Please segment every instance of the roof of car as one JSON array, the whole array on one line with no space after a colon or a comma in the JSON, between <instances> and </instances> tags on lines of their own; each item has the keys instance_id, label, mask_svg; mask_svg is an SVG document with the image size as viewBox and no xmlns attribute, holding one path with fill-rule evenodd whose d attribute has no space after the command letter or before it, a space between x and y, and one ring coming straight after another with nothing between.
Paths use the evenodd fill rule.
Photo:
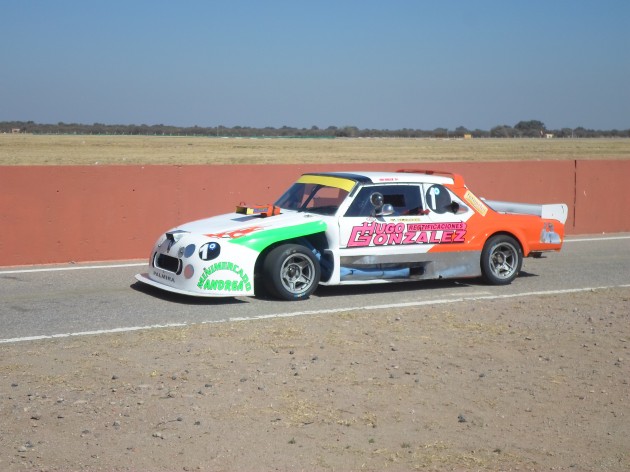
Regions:
<instances>
[{"instance_id":1,"label":"roof of car","mask_svg":"<svg viewBox=\"0 0 630 472\"><path fill-rule=\"evenodd\" d=\"M458 175L444 172L404 170L397 172L354 171L352 172L335 172L307 173L310 175L320 175L331 176L353 180L364 184L373 183L403 183L407 182L412 183L427 183L452 184L461 179Z\"/></svg>"}]
</instances>

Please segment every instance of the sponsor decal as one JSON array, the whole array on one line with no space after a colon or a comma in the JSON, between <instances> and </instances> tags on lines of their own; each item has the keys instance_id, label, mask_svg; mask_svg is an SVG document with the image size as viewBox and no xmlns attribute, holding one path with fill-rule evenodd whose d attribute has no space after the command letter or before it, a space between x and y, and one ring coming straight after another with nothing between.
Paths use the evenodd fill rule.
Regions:
<instances>
[{"instance_id":1,"label":"sponsor decal","mask_svg":"<svg viewBox=\"0 0 630 472\"><path fill-rule=\"evenodd\" d=\"M206 234L206 236L214 238L224 238L233 239L245 236L255 231L263 229L263 227L257 226L251 226L253 227L244 228L232 231L217 233Z\"/></svg>"},{"instance_id":2,"label":"sponsor decal","mask_svg":"<svg viewBox=\"0 0 630 472\"><path fill-rule=\"evenodd\" d=\"M245 272L239 265L231 262L224 261L215 263L205 269L202 274L197 284L200 289L207 290L227 292L231 292L250 291L252 286L249 276ZM228 276L219 276L218 272L228 272ZM238 279L233 279L235 275Z\"/></svg>"},{"instance_id":3,"label":"sponsor decal","mask_svg":"<svg viewBox=\"0 0 630 472\"><path fill-rule=\"evenodd\" d=\"M435 184L429 187L425 195L428 207L433 211L439 214L444 214L449 210L452 200L449 192L443 185Z\"/></svg>"},{"instance_id":4,"label":"sponsor decal","mask_svg":"<svg viewBox=\"0 0 630 472\"><path fill-rule=\"evenodd\" d=\"M467 190L464 196L464 199L479 213L483 216L485 216L489 208L477 197L469 190Z\"/></svg>"},{"instance_id":5,"label":"sponsor decal","mask_svg":"<svg viewBox=\"0 0 630 472\"><path fill-rule=\"evenodd\" d=\"M413 217L405 215L406 216L400 217L390 217L389 216L388 221L395 222L403 222L407 223L414 222L418 222L422 221L421 217Z\"/></svg>"},{"instance_id":6,"label":"sponsor decal","mask_svg":"<svg viewBox=\"0 0 630 472\"><path fill-rule=\"evenodd\" d=\"M215 242L211 242L205 244L201 246L198 254L200 259L207 261L214 259L218 257L221 251L220 245Z\"/></svg>"},{"instance_id":7,"label":"sponsor decal","mask_svg":"<svg viewBox=\"0 0 630 472\"><path fill-rule=\"evenodd\" d=\"M364 222L363 224L352 228L347 247L359 247L393 245L426 244L465 243L466 223L462 222L427 223L388 223Z\"/></svg>"},{"instance_id":8,"label":"sponsor decal","mask_svg":"<svg viewBox=\"0 0 630 472\"><path fill-rule=\"evenodd\" d=\"M175 282L175 281L174 277L173 277L168 274L156 271L157 270L153 270L153 276L158 278L166 280L170 282Z\"/></svg>"}]
</instances>

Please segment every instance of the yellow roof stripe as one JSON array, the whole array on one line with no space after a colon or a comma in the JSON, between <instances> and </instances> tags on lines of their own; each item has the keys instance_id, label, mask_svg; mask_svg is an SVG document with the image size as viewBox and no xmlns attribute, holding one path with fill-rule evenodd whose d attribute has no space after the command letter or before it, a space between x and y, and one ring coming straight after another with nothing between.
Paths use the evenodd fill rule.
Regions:
<instances>
[{"instance_id":1,"label":"yellow roof stripe","mask_svg":"<svg viewBox=\"0 0 630 472\"><path fill-rule=\"evenodd\" d=\"M299 183L318 184L342 189L350 192L356 183L356 182L350 179L332 176L310 175L304 175L299 178L297 182Z\"/></svg>"}]
</instances>

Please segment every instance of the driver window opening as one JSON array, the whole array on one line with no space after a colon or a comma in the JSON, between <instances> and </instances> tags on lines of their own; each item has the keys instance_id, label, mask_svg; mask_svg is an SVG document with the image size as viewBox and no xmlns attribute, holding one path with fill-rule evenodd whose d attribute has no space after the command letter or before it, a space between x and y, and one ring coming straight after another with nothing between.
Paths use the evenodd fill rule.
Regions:
<instances>
[{"instance_id":1,"label":"driver window opening","mask_svg":"<svg viewBox=\"0 0 630 472\"><path fill-rule=\"evenodd\" d=\"M392 186L382 186L366 187L361 190L346 213L346 217L368 217L373 215L374 211L374 207L371 202L371 195L377 192L383 194L383 205L391 204L395 212L390 216L419 215L422 211L422 206L419 186L390 185Z\"/></svg>"}]
</instances>

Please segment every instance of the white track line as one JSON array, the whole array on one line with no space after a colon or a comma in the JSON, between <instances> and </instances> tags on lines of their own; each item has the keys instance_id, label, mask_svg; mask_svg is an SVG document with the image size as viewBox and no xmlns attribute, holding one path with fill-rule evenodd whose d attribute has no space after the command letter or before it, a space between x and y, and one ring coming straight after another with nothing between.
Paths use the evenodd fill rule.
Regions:
<instances>
[{"instance_id":1,"label":"white track line","mask_svg":"<svg viewBox=\"0 0 630 472\"><path fill-rule=\"evenodd\" d=\"M600 241L619 240L630 239L630 236L616 236L612 237L600 237L602 238L596 237L591 238L569 239L565 239L564 243L577 242L587 242Z\"/></svg>"},{"instance_id":2,"label":"white track line","mask_svg":"<svg viewBox=\"0 0 630 472\"><path fill-rule=\"evenodd\" d=\"M52 267L48 268L26 269L21 269L4 271L0 271L0 275L7 274L33 273L38 272L45 272L68 271L78 270L99 269L121 268L130 267L134 267L145 266L149 265L145 262L141 263L129 263L123 264L101 265L71 266L73 267Z\"/></svg>"},{"instance_id":3,"label":"white track line","mask_svg":"<svg viewBox=\"0 0 630 472\"><path fill-rule=\"evenodd\" d=\"M173 323L161 325L152 325L135 327L117 328L106 330L87 331L81 332L34 336L4 339L0 339L0 344L6 344L40 340L75 337L131 332L136 331L178 327L188 327L198 325L282 318L286 318L309 315L319 315L358 311L378 310L399 308L403 308L455 303L467 301L472 301L516 298L521 297L555 295L581 292L617 288L630 288L630 284L594 287L545 291L539 291L502 295L486 295L462 297L447 299L425 300L421 301L381 305L361 306L320 310L314 310L286 313L280 313L247 317L238 317L194 323Z\"/></svg>"},{"instance_id":4,"label":"white track line","mask_svg":"<svg viewBox=\"0 0 630 472\"><path fill-rule=\"evenodd\" d=\"M89 336L105 334L123 333L136 331L177 327L185 327L190 325L186 323L169 323L171 324L159 325L154 325L135 327L116 328L105 330L85 331L83 332L67 333L22 337L18 338L2 339L0 340L0 344L4 344L48 339L65 338L72 337Z\"/></svg>"},{"instance_id":5,"label":"white track line","mask_svg":"<svg viewBox=\"0 0 630 472\"><path fill-rule=\"evenodd\" d=\"M454 303L469 301L504 299L523 297L547 295L555 295L588 291L616 288L629 288L630 284L612 286L590 287L574 289L568 289L545 291L526 292L513 294L499 295L481 295L442 299L428 300L391 304L341 308L296 312L277 314L261 315L249 317L237 318L231 318L222 320L201 322L200 324L206 324L221 323L231 321L244 321L264 319L285 318L297 316L310 315L331 314L352 311L363 311L413 307Z\"/></svg>"}]
</instances>

